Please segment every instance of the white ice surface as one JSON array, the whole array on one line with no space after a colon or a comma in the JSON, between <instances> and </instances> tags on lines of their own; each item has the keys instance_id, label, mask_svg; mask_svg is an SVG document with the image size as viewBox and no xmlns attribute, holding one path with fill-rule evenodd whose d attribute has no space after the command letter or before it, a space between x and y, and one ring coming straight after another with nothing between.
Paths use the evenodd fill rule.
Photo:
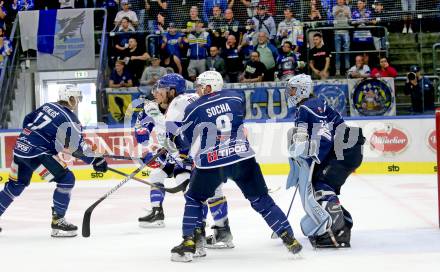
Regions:
<instances>
[{"instance_id":1,"label":"white ice surface","mask_svg":"<svg viewBox=\"0 0 440 272\"><path fill-rule=\"evenodd\" d=\"M289 218L297 237L304 246L301 260L292 259L279 240L270 240L271 231L260 216L254 212L232 181L225 185L225 189L230 209L230 221L236 248L231 250L209 250L207 257L188 264L170 262L170 249L181 242L181 218L184 202L181 194L173 195L168 194L164 205L166 216L166 229L140 229L136 219L146 213L148 188L133 181L129 183L99 205L92 215L91 238L55 239L50 237L50 209L53 184L31 184L23 194L11 206L0 220L3 231L0 235L0 272L31 271L73 271L77 272L100 271L153 271L202 271L206 272L217 271L227 272L238 271L327 271L331 272L348 271L386 271L413 272L440 271L440 231L438 227L437 204L437 186L435 176L420 175L377 176L359 176L353 175L347 182L342 191L341 201L353 216L352 248L339 250L313 250L299 229L299 220L303 214L299 197L295 201L293 211ZM78 182L73 192L71 206L67 216L68 220L80 226L85 209L117 183L115 182L94 181L90 182ZM271 195L283 210L287 210L293 191L281 189ZM284 176L267 176L267 183L270 188L284 187Z\"/></svg>"}]
</instances>

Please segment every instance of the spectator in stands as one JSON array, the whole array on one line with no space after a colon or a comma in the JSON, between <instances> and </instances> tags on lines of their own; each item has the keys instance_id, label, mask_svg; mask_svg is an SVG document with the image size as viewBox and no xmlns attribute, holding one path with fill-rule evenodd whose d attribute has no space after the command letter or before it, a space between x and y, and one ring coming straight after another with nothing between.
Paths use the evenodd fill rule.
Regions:
<instances>
[{"instance_id":1,"label":"spectator in stands","mask_svg":"<svg viewBox=\"0 0 440 272\"><path fill-rule=\"evenodd\" d=\"M431 81L426 77L422 75L420 67L416 65L412 65L410 68L410 71L407 75L407 81L406 81L404 93L411 96L412 109L413 113L421 113L430 112L434 111L434 87Z\"/></svg>"},{"instance_id":2,"label":"spectator in stands","mask_svg":"<svg viewBox=\"0 0 440 272\"><path fill-rule=\"evenodd\" d=\"M245 25L247 17L247 13L246 9L249 2L250 3L249 1L245 0L229 0L228 3L228 8L232 10L233 14L235 14L237 17L238 22L239 20L239 25L243 26L244 25ZM225 14L226 16L226 12L225 10Z\"/></svg>"},{"instance_id":3,"label":"spectator in stands","mask_svg":"<svg viewBox=\"0 0 440 272\"><path fill-rule=\"evenodd\" d=\"M310 5L308 14L307 19L309 27L312 29L316 27L320 26L322 21L325 21L324 12L323 14L322 9L321 2L318 0L311 0L307 3ZM308 39L308 45L310 49L313 48L313 37L315 33L318 33L318 31L314 31L309 29L308 34L307 41Z\"/></svg>"},{"instance_id":4,"label":"spectator in stands","mask_svg":"<svg viewBox=\"0 0 440 272\"><path fill-rule=\"evenodd\" d=\"M220 53L219 48L216 46L211 46L210 49L210 57L207 58L206 65L206 70L215 71L219 72L222 76L223 77L225 77L226 73L225 66L225 62L223 58L219 55Z\"/></svg>"},{"instance_id":5,"label":"spectator in stands","mask_svg":"<svg viewBox=\"0 0 440 272\"><path fill-rule=\"evenodd\" d=\"M7 10L5 4L6 3L2 0L0 0L0 28L5 29L6 29L5 21L7 14Z\"/></svg>"},{"instance_id":6,"label":"spectator in stands","mask_svg":"<svg viewBox=\"0 0 440 272\"><path fill-rule=\"evenodd\" d=\"M309 6L308 19L310 21L320 21L325 20L325 17L323 15L322 8L321 2L318 0L310 0L309 2L310 8Z\"/></svg>"},{"instance_id":7,"label":"spectator in stands","mask_svg":"<svg viewBox=\"0 0 440 272\"><path fill-rule=\"evenodd\" d=\"M371 14L372 16L371 10L366 7L366 0L358 0L357 3L357 9L354 10L352 14L352 24L353 24L357 26L361 26L369 24L371 20Z\"/></svg>"},{"instance_id":8,"label":"spectator in stands","mask_svg":"<svg viewBox=\"0 0 440 272\"><path fill-rule=\"evenodd\" d=\"M155 31L154 30L154 25L158 15L160 13L163 15L167 13L168 7L168 5L167 0L144 0L145 2L144 9L141 10L140 13L139 17L140 21L139 29L143 31L143 30L147 30L151 32ZM146 27L145 23L147 23Z\"/></svg>"},{"instance_id":9,"label":"spectator in stands","mask_svg":"<svg viewBox=\"0 0 440 272\"><path fill-rule=\"evenodd\" d=\"M412 14L410 13L414 13L416 10L416 0L401 0L402 11L407 13L403 16L404 24L403 28L402 33L413 33L412 26Z\"/></svg>"},{"instance_id":10,"label":"spectator in stands","mask_svg":"<svg viewBox=\"0 0 440 272\"><path fill-rule=\"evenodd\" d=\"M181 60L175 55L170 55L169 51L167 50L163 50L161 53L162 60L161 61L160 66L164 67L168 70L170 70L174 73L177 73L181 75L183 74L183 70Z\"/></svg>"},{"instance_id":11,"label":"spectator in stands","mask_svg":"<svg viewBox=\"0 0 440 272\"><path fill-rule=\"evenodd\" d=\"M109 85L110 88L115 88L132 87L133 85L133 79L131 75L125 68L125 62L121 60L117 60L119 61L116 61L115 67L110 76Z\"/></svg>"},{"instance_id":12,"label":"spectator in stands","mask_svg":"<svg viewBox=\"0 0 440 272\"><path fill-rule=\"evenodd\" d=\"M260 56L258 51L253 51L250 56L250 60L246 62L245 68L243 73L240 77L240 82L243 83L249 83L262 82L264 78L264 74L266 73L266 68L264 64L260 61Z\"/></svg>"},{"instance_id":13,"label":"spectator in stands","mask_svg":"<svg viewBox=\"0 0 440 272\"><path fill-rule=\"evenodd\" d=\"M276 26L275 21L273 17L267 14L267 6L263 5L259 5L257 8L257 15L252 18L254 22L256 29L257 32L265 32L272 43L275 39L276 35Z\"/></svg>"},{"instance_id":14,"label":"spectator in stands","mask_svg":"<svg viewBox=\"0 0 440 272\"><path fill-rule=\"evenodd\" d=\"M292 7L286 6L284 9L284 15L285 19L278 24L277 39L282 47L285 41L289 41L294 46L293 51L298 52L303 43L304 37L303 32L303 28L302 23L298 20L294 18Z\"/></svg>"},{"instance_id":15,"label":"spectator in stands","mask_svg":"<svg viewBox=\"0 0 440 272\"><path fill-rule=\"evenodd\" d=\"M389 62L387 57L380 57L379 64L380 62L380 67L378 68L374 68L371 72L371 76L375 78L384 77L397 77L398 74L397 73L396 69L390 66Z\"/></svg>"},{"instance_id":16,"label":"spectator in stands","mask_svg":"<svg viewBox=\"0 0 440 272\"><path fill-rule=\"evenodd\" d=\"M133 82L135 86L139 84L139 80L141 76L141 72L143 71L146 64L146 61L150 59L150 55L147 53L145 49L141 48L138 44L137 39L133 37L129 39L128 46L122 53L122 57L123 57L126 64L127 64L127 68L130 73L133 77Z\"/></svg>"},{"instance_id":17,"label":"spectator in stands","mask_svg":"<svg viewBox=\"0 0 440 272\"><path fill-rule=\"evenodd\" d=\"M293 49L294 45L289 41L285 41L282 47L282 51L277 60L277 66L278 78L282 81L287 81L293 76L297 73L298 65L298 63L296 55Z\"/></svg>"},{"instance_id":18,"label":"spectator in stands","mask_svg":"<svg viewBox=\"0 0 440 272\"><path fill-rule=\"evenodd\" d=\"M200 74L204 72L206 68L206 59L208 55L207 51L211 45L211 41L208 32L205 31L203 22L198 22L196 25L195 31L193 31L184 39L185 43L189 45L189 54L188 54L190 61L187 69L188 75L192 81L195 81L196 77Z\"/></svg>"},{"instance_id":19,"label":"spectator in stands","mask_svg":"<svg viewBox=\"0 0 440 272\"><path fill-rule=\"evenodd\" d=\"M12 53L12 48L10 43L9 40L2 35L1 37L0 35L0 67L4 67L3 66L4 59Z\"/></svg>"},{"instance_id":20,"label":"spectator in stands","mask_svg":"<svg viewBox=\"0 0 440 272\"><path fill-rule=\"evenodd\" d=\"M264 76L264 81L273 81L274 79L274 74L276 67L276 61L278 57L278 52L274 45L270 43L267 35L266 32L259 32L258 35L258 43L256 47L255 46L255 51L258 51L260 55L260 59L261 61L265 66L267 70L267 74L266 72Z\"/></svg>"},{"instance_id":21,"label":"spectator in stands","mask_svg":"<svg viewBox=\"0 0 440 272\"><path fill-rule=\"evenodd\" d=\"M160 66L160 59L156 57L152 57L151 60L151 65L146 67L142 74L140 81L140 84L146 88L148 94L150 93L152 88L161 77L167 74L167 69L163 67Z\"/></svg>"},{"instance_id":22,"label":"spectator in stands","mask_svg":"<svg viewBox=\"0 0 440 272\"><path fill-rule=\"evenodd\" d=\"M226 23L219 6L214 6L213 9L212 13L213 15L209 18L208 27L210 31L212 45L214 45L218 47L221 47L224 43L226 39L224 35L225 35L225 30Z\"/></svg>"},{"instance_id":23,"label":"spectator in stands","mask_svg":"<svg viewBox=\"0 0 440 272\"><path fill-rule=\"evenodd\" d=\"M230 83L237 83L239 79L239 76L242 71L243 67L242 58L239 52L238 47L237 41L234 35L229 35L225 44L225 46L222 50L222 54L225 61L226 77L226 81Z\"/></svg>"},{"instance_id":24,"label":"spectator in stands","mask_svg":"<svg viewBox=\"0 0 440 272\"><path fill-rule=\"evenodd\" d=\"M177 56L180 61L182 57L181 50L183 46L182 42L184 37L182 33L178 32L176 28L174 23L170 23L168 29L168 30L162 37L162 42L161 49L163 50L167 50L171 56L172 55Z\"/></svg>"},{"instance_id":25,"label":"spectator in stands","mask_svg":"<svg viewBox=\"0 0 440 272\"><path fill-rule=\"evenodd\" d=\"M224 36L226 37L233 34L240 45L242 39L243 31L240 27L240 22L234 18L234 14L232 10L233 9L227 8L224 13L225 25L225 31Z\"/></svg>"},{"instance_id":26,"label":"spectator in stands","mask_svg":"<svg viewBox=\"0 0 440 272\"><path fill-rule=\"evenodd\" d=\"M391 28L391 24L389 20L386 19L387 15L385 12L384 6L382 2L384 1L382 0L375 0L373 6L372 20L371 23L376 26L382 26L387 28L387 29ZM386 48L385 29L381 28L377 28L377 29L372 30L372 33L376 50L382 50Z\"/></svg>"},{"instance_id":27,"label":"spectator in stands","mask_svg":"<svg viewBox=\"0 0 440 272\"><path fill-rule=\"evenodd\" d=\"M192 6L190 10L190 18L185 27L187 32L190 32L195 30L196 26L197 23L201 21L201 20L199 17L199 11L197 6Z\"/></svg>"},{"instance_id":28,"label":"spectator in stands","mask_svg":"<svg viewBox=\"0 0 440 272\"><path fill-rule=\"evenodd\" d=\"M257 15L257 11L256 10L260 0L244 0L242 1L246 8L248 17L251 18Z\"/></svg>"},{"instance_id":29,"label":"spectator in stands","mask_svg":"<svg viewBox=\"0 0 440 272\"><path fill-rule=\"evenodd\" d=\"M122 20L122 18L127 17L128 17L130 21L133 28L137 26L139 22L136 14L134 11L130 10L130 6L129 5L128 0L121 0L121 2L122 10L121 10L117 13L115 18L114 21L115 26L119 26Z\"/></svg>"},{"instance_id":30,"label":"spectator in stands","mask_svg":"<svg viewBox=\"0 0 440 272\"><path fill-rule=\"evenodd\" d=\"M17 11L16 12L20 11L33 10L34 8L34 1L32 0L19 0L17 1L14 0L14 4L16 2L17 8L13 8L15 7L11 8ZM15 18L15 16L12 17Z\"/></svg>"},{"instance_id":31,"label":"spectator in stands","mask_svg":"<svg viewBox=\"0 0 440 272\"><path fill-rule=\"evenodd\" d=\"M114 53L113 53L116 58L123 55L123 52L128 48L129 40L132 35L134 30L130 27L130 23L128 17L124 17L121 21L121 23L119 29L117 33L115 33Z\"/></svg>"},{"instance_id":32,"label":"spectator in stands","mask_svg":"<svg viewBox=\"0 0 440 272\"><path fill-rule=\"evenodd\" d=\"M357 55L355 59L355 65L350 68L347 72L347 75L351 78L368 78L370 75L370 68L368 65L364 64L364 57L361 55Z\"/></svg>"},{"instance_id":33,"label":"spectator in stands","mask_svg":"<svg viewBox=\"0 0 440 272\"><path fill-rule=\"evenodd\" d=\"M337 5L333 6L333 10L332 14L334 18L334 28L345 28L349 26L349 22L351 18L351 11L345 0L337 0ZM343 49L344 52L348 52L350 49L350 36L348 30L340 29L335 29L334 39L335 47L336 52L340 52ZM336 71L336 75L341 75L341 53L336 53L335 59ZM344 64L345 69L343 70L348 70L350 63L350 56L348 53L344 53Z\"/></svg>"},{"instance_id":34,"label":"spectator in stands","mask_svg":"<svg viewBox=\"0 0 440 272\"><path fill-rule=\"evenodd\" d=\"M206 24L209 20L209 19L213 14L213 7L215 6L219 6L221 10L221 13L223 13L226 9L228 6L227 0L204 0L203 7L203 11L202 18Z\"/></svg>"},{"instance_id":35,"label":"spectator in stands","mask_svg":"<svg viewBox=\"0 0 440 272\"><path fill-rule=\"evenodd\" d=\"M256 34L254 21L252 19L248 19L245 27L246 31L243 36L241 44L239 45L239 49L242 55L245 62L249 60L251 52L254 51L254 45L257 43L257 39L258 35Z\"/></svg>"},{"instance_id":36,"label":"spectator in stands","mask_svg":"<svg viewBox=\"0 0 440 272\"><path fill-rule=\"evenodd\" d=\"M322 34L316 32L313 38L314 47L309 51L309 66L312 71L312 76L317 79L327 79L329 76L330 59L331 57L330 51L327 46L322 43Z\"/></svg>"},{"instance_id":37,"label":"spectator in stands","mask_svg":"<svg viewBox=\"0 0 440 272\"><path fill-rule=\"evenodd\" d=\"M275 0L260 0L258 4L258 5L265 6L267 7L267 11L268 15L275 17L277 15L276 12L276 5Z\"/></svg>"}]
</instances>

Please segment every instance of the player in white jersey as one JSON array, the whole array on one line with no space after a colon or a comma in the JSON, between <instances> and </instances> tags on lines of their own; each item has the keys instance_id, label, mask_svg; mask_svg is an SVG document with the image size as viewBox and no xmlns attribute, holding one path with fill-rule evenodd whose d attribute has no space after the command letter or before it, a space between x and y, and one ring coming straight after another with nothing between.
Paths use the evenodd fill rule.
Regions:
<instances>
[{"instance_id":1,"label":"player in white jersey","mask_svg":"<svg viewBox=\"0 0 440 272\"><path fill-rule=\"evenodd\" d=\"M169 74L162 77L153 91L155 102L146 100L143 109L138 116L135 128L136 139L140 143L148 143L150 139L150 134L154 131L158 142L150 144L150 149L154 150L161 146L166 147L172 153L173 149L167 142L165 125L168 123L172 123L181 121L184 115L185 108L200 97L194 93L185 93L186 89L186 82L179 74ZM139 218L140 226L149 228L154 227L164 227L164 214L162 205L165 193L163 189L164 180L170 177L174 177L176 181L184 191L189 181L192 166L192 162L187 154L183 154L176 153L177 158L171 154L163 157L148 166L153 168L149 178L152 182L158 185L150 190L150 199L152 211L144 217ZM213 198L208 199L204 214L206 219L208 205L214 220L214 235L208 237L206 246L212 248L230 248L234 247L227 217L227 202L219 185ZM198 222L200 225L200 230L204 238L204 228L205 222ZM145 159L150 159L153 153L149 153ZM200 249L201 255L204 255L203 249Z\"/></svg>"}]
</instances>

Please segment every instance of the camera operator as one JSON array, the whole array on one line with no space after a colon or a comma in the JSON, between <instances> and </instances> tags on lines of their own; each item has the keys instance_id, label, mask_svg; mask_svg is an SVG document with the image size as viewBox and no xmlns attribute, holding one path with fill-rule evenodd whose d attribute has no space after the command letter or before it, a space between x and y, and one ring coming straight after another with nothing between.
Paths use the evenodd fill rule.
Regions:
<instances>
[{"instance_id":1,"label":"camera operator","mask_svg":"<svg viewBox=\"0 0 440 272\"><path fill-rule=\"evenodd\" d=\"M434 110L434 89L433 85L429 79L421 74L420 67L416 65L412 65L410 68L410 72L407 74L407 80L404 91L406 95L411 95L412 109L413 113L422 113Z\"/></svg>"}]
</instances>

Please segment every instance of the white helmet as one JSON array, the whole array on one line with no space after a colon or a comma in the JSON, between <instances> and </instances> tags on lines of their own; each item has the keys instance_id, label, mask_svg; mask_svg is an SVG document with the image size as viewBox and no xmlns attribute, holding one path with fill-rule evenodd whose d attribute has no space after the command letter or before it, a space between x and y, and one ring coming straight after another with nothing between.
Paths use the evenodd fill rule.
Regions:
<instances>
[{"instance_id":1,"label":"white helmet","mask_svg":"<svg viewBox=\"0 0 440 272\"><path fill-rule=\"evenodd\" d=\"M82 100L82 95L81 90L74 85L62 85L59 90L59 94L58 99L60 101L64 101L69 102L70 97L72 97L76 98L78 102L81 102Z\"/></svg>"},{"instance_id":2,"label":"white helmet","mask_svg":"<svg viewBox=\"0 0 440 272\"><path fill-rule=\"evenodd\" d=\"M289 106L297 106L297 104L301 102L303 99L308 98L313 91L313 82L310 76L305 74L301 74L293 77L288 81L287 85L286 96ZM290 89L292 89L293 88L297 89L296 90L296 94L292 96L290 94Z\"/></svg>"},{"instance_id":3,"label":"white helmet","mask_svg":"<svg viewBox=\"0 0 440 272\"><path fill-rule=\"evenodd\" d=\"M212 90L212 92L217 92L223 89L223 80L222 76L219 72L215 71L205 71L198 76L195 83L196 87L200 87L205 88L206 86L210 86Z\"/></svg>"}]
</instances>

